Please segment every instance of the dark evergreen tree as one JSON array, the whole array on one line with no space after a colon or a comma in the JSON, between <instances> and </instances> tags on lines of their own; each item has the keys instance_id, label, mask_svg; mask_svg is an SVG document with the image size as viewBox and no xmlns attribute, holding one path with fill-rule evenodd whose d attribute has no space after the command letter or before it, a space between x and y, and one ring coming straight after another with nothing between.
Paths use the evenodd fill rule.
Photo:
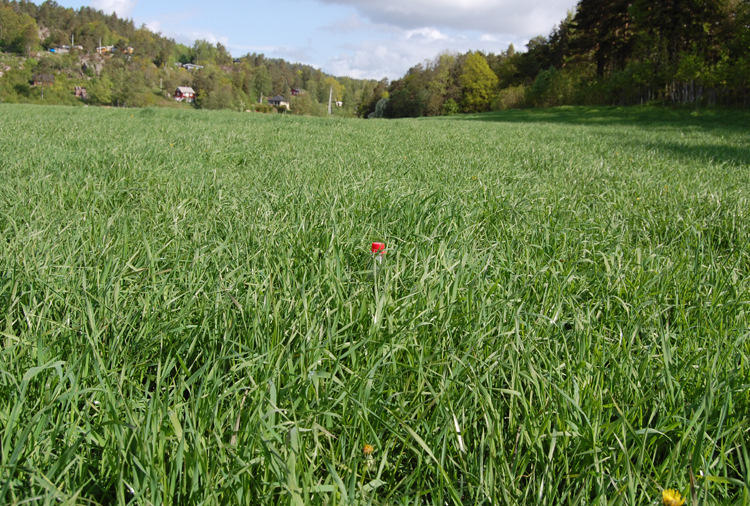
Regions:
<instances>
[{"instance_id":1,"label":"dark evergreen tree","mask_svg":"<svg viewBox=\"0 0 750 506\"><path fill-rule=\"evenodd\" d=\"M571 23L576 33L570 42L571 54L592 55L596 68L596 74L601 77L608 71L618 70L624 67L632 49L632 29L629 11L630 0L580 0L577 6L576 14Z\"/></svg>"}]
</instances>

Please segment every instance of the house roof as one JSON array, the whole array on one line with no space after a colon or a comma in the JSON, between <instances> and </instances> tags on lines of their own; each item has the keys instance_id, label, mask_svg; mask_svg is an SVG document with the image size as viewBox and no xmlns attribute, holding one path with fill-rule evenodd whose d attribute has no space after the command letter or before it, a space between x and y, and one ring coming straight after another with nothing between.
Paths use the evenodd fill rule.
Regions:
<instances>
[{"instance_id":1,"label":"house roof","mask_svg":"<svg viewBox=\"0 0 750 506\"><path fill-rule=\"evenodd\" d=\"M177 90L181 93L184 94L195 94L195 91L191 88L193 87L188 87L178 86Z\"/></svg>"},{"instance_id":2,"label":"house roof","mask_svg":"<svg viewBox=\"0 0 750 506\"><path fill-rule=\"evenodd\" d=\"M286 99L281 95L278 95L268 99L269 102L273 102L272 101L276 102L280 102L284 101L285 103Z\"/></svg>"}]
</instances>

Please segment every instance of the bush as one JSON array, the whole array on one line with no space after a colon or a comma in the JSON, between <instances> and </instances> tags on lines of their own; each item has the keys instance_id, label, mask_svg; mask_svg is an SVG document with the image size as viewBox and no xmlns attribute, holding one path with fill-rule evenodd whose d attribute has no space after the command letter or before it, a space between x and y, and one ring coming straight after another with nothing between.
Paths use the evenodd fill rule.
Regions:
<instances>
[{"instance_id":1,"label":"bush","mask_svg":"<svg viewBox=\"0 0 750 506\"><path fill-rule=\"evenodd\" d=\"M384 118L389 100L389 97L382 97L377 103L374 111L368 115L368 119L375 118Z\"/></svg>"},{"instance_id":2,"label":"bush","mask_svg":"<svg viewBox=\"0 0 750 506\"><path fill-rule=\"evenodd\" d=\"M581 81L577 87L574 96L574 103L577 105L597 105L607 103L608 100L604 84L599 79L593 78L589 80Z\"/></svg>"},{"instance_id":3,"label":"bush","mask_svg":"<svg viewBox=\"0 0 750 506\"><path fill-rule=\"evenodd\" d=\"M264 113L276 113L275 108L267 104L257 103L252 105L255 112Z\"/></svg>"},{"instance_id":4,"label":"bush","mask_svg":"<svg viewBox=\"0 0 750 506\"><path fill-rule=\"evenodd\" d=\"M538 74L532 86L527 90L526 99L530 104L536 107L551 107L572 104L575 91L572 78L566 73L552 67L547 70L542 71Z\"/></svg>"},{"instance_id":5,"label":"bush","mask_svg":"<svg viewBox=\"0 0 750 506\"><path fill-rule=\"evenodd\" d=\"M457 102L453 99L449 99L442 105L442 115L453 115L458 114L459 110L459 106Z\"/></svg>"},{"instance_id":6,"label":"bush","mask_svg":"<svg viewBox=\"0 0 750 506\"><path fill-rule=\"evenodd\" d=\"M493 104L493 110L503 110L523 108L526 104L526 87L523 85L516 85L518 86L513 86L500 90Z\"/></svg>"}]
</instances>

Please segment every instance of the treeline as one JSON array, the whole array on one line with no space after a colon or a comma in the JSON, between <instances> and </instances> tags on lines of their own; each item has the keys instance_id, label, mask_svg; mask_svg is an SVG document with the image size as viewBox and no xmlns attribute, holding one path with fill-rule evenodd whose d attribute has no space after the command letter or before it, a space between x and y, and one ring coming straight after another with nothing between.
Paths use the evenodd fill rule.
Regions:
<instances>
[{"instance_id":1,"label":"treeline","mask_svg":"<svg viewBox=\"0 0 750 506\"><path fill-rule=\"evenodd\" d=\"M126 20L85 6L75 11L48 0L40 5L27 1L0 0L0 101L127 106L180 106L171 97L178 86L191 86L196 92L196 108L276 111L266 103L268 97L282 95L295 114L326 115L331 89L334 115L372 117L415 117L527 107L606 104L629 105L647 103L748 106L750 102L750 3L746 0L580 0L577 6L549 35L531 39L523 53L511 46L499 54L475 52L440 55L432 61L412 67L405 76L392 82L336 78L309 66L252 54L234 59L223 45L199 40L189 47ZM87 89L84 99L73 95L75 87ZM111 48L112 53L100 54L99 45ZM181 65L191 63L203 68L189 70Z\"/></svg>"},{"instance_id":2,"label":"treeline","mask_svg":"<svg viewBox=\"0 0 750 506\"><path fill-rule=\"evenodd\" d=\"M32 2L0 0L0 102L37 102L74 105L82 103L132 107L159 106L186 106L174 102L172 95L178 86L191 86L196 92L195 106L199 108L274 111L267 103L267 98L281 94L290 105L292 114L326 115L331 89L335 115L354 116L371 97L377 83L373 81L334 77L310 66L266 58L261 54L250 54L234 59L223 45L199 40L190 47L152 32L145 27L136 27L133 22L86 7L75 10L50 1L37 5ZM75 87L86 88L85 99L74 95ZM203 68L189 70L181 65L190 63ZM292 89L302 90L299 95L292 95ZM106 48L106 54L100 54L100 45Z\"/></svg>"},{"instance_id":3,"label":"treeline","mask_svg":"<svg viewBox=\"0 0 750 506\"><path fill-rule=\"evenodd\" d=\"M563 105L632 105L646 103L748 106L750 101L750 3L746 0L580 0L576 9L547 36L536 37L528 43L526 52L516 52L512 45L502 54L469 53L465 54L443 54L434 60L411 68L404 77L389 84L381 82L377 94L362 107L359 114L370 117L400 117L436 115L527 107L543 107Z\"/></svg>"}]
</instances>

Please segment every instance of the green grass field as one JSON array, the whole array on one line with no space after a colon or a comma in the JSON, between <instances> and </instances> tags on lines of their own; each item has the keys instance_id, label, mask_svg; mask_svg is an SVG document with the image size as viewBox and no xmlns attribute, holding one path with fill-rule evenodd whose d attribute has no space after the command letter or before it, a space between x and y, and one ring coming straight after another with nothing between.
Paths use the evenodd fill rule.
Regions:
<instances>
[{"instance_id":1,"label":"green grass field","mask_svg":"<svg viewBox=\"0 0 750 506\"><path fill-rule=\"evenodd\" d=\"M750 113L576 108L402 121L324 119L190 111L0 106L0 502L178 504L661 504L662 489L677 489L693 504L750 504ZM386 243L385 260L376 274L369 246L374 240Z\"/></svg>"}]
</instances>

